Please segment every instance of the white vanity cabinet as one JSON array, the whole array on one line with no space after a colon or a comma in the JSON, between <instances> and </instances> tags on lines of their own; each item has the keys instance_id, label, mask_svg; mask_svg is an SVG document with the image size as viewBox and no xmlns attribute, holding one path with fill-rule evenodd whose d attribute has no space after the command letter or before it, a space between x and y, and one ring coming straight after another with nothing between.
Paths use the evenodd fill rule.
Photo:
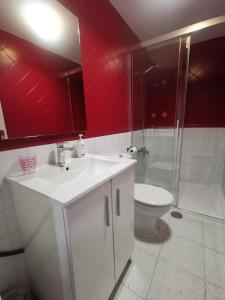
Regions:
<instances>
[{"instance_id":1,"label":"white vanity cabinet","mask_svg":"<svg viewBox=\"0 0 225 300\"><path fill-rule=\"evenodd\" d=\"M132 253L134 240L134 201L133 197L134 177L134 172L133 167L129 169L105 183L69 206L64 209L65 218L67 225L67 234L69 242L69 249L70 260L72 260L76 299L79 300L104 300L108 299L125 266L130 258Z\"/></svg>"},{"instance_id":2,"label":"white vanity cabinet","mask_svg":"<svg viewBox=\"0 0 225 300\"><path fill-rule=\"evenodd\" d=\"M70 253L70 260L72 261L73 269L76 299L86 300L90 299L103 300L107 300L114 286L114 264L113 241L112 215L111 196L111 185L110 181L105 183L87 195L83 197L67 208L65 209L65 213L67 221L68 236Z\"/></svg>"},{"instance_id":3,"label":"white vanity cabinet","mask_svg":"<svg viewBox=\"0 0 225 300\"><path fill-rule=\"evenodd\" d=\"M115 265L115 276L117 282L122 272L130 257L134 247L134 171L132 167L123 173L112 179L112 189L113 221L114 243Z\"/></svg>"},{"instance_id":4,"label":"white vanity cabinet","mask_svg":"<svg viewBox=\"0 0 225 300\"><path fill-rule=\"evenodd\" d=\"M112 159L94 155L89 155L88 157L74 159L66 168L50 165L46 165L37 169L35 173L23 176L8 177L19 226L22 245L25 250L24 257L31 291L35 299L42 300L107 300L132 254L134 239L134 166L137 161L122 159Z\"/></svg>"}]
</instances>

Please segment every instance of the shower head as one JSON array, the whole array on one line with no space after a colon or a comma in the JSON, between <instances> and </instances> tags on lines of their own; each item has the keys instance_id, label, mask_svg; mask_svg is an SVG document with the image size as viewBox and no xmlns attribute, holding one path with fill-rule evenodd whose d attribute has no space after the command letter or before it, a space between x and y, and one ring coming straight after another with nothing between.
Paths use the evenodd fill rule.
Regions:
<instances>
[{"instance_id":1,"label":"shower head","mask_svg":"<svg viewBox=\"0 0 225 300\"><path fill-rule=\"evenodd\" d=\"M158 68L161 66L157 64L158 65L153 65L146 69L143 73L143 75L146 74L153 69Z\"/></svg>"}]
</instances>

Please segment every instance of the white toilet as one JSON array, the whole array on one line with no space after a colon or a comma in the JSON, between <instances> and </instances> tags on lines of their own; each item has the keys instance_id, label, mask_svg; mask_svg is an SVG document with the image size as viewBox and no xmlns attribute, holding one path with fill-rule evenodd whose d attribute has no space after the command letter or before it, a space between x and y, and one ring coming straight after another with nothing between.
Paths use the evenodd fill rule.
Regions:
<instances>
[{"instance_id":1,"label":"white toilet","mask_svg":"<svg viewBox=\"0 0 225 300\"><path fill-rule=\"evenodd\" d=\"M174 198L172 194L168 191L164 189L157 186L150 185L144 184L135 184L135 231L144 235L152 235L157 232L156 227L156 220L161 217L169 211L172 205Z\"/></svg>"}]
</instances>

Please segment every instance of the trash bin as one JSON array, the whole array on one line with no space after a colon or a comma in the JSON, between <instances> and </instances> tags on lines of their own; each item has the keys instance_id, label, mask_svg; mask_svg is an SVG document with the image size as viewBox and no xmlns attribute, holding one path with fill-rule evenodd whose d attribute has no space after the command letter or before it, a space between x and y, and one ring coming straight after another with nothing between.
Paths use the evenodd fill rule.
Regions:
<instances>
[{"instance_id":1,"label":"trash bin","mask_svg":"<svg viewBox=\"0 0 225 300\"><path fill-rule=\"evenodd\" d=\"M29 292L25 290L21 289L16 289L18 290L13 290L8 292L2 296L2 300L32 300L32 298Z\"/></svg>"}]
</instances>

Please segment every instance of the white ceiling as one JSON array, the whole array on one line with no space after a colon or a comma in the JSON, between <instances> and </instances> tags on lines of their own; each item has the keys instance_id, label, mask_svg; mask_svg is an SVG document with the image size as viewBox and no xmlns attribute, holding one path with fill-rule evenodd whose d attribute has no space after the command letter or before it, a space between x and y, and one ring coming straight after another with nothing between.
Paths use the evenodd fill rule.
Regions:
<instances>
[{"instance_id":1,"label":"white ceiling","mask_svg":"<svg viewBox=\"0 0 225 300\"><path fill-rule=\"evenodd\" d=\"M61 4L55 0L35 0L35 2L47 4L52 8L60 19L62 24L62 33L59 40L55 43L44 41L37 37L25 21L22 12L24 8L34 0L0 0L0 10L1 14L0 21L0 29L1 29L10 33L33 43L39 46L47 49L61 56L73 61L73 62L80 63L80 47L78 27L78 18L75 16ZM42 21L40 18L40 22Z\"/></svg>"},{"instance_id":2,"label":"white ceiling","mask_svg":"<svg viewBox=\"0 0 225 300\"><path fill-rule=\"evenodd\" d=\"M117 10L129 26L138 37L142 41L155 37L192 24L201 21L218 16L225 15L225 0L109 0Z\"/></svg>"}]
</instances>

